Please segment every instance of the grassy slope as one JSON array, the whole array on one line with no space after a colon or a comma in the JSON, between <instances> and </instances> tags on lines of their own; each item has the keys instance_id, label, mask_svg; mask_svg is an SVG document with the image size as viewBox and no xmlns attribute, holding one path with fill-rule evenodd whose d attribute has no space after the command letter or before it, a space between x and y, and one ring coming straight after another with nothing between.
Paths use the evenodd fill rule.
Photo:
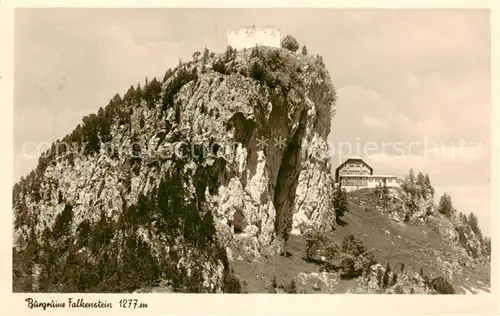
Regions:
<instances>
[{"instance_id":1,"label":"grassy slope","mask_svg":"<svg viewBox=\"0 0 500 316\"><path fill-rule=\"evenodd\" d=\"M362 239L367 249L374 251L376 259L384 265L388 262L395 268L399 268L402 262L406 267L418 272L422 266L425 274L430 274L434 276L443 275L437 264L437 256L446 259L451 256L450 249L442 240L438 233L425 223L419 222L408 224L400 224L392 221L370 207L361 207L357 204L351 203L344 219L347 225L338 228L328 237L334 242L340 244L345 235L353 234ZM257 262L235 261L231 263L235 273L243 282L245 290L251 293L266 292L265 287L275 274L278 285L287 284L300 273L319 273L319 266L303 260L305 245L302 236L291 236L287 250L293 255L287 258L279 256ZM477 289L489 291L488 287L490 275L489 266L474 264L469 268L465 268L460 276L455 276L452 282L458 293L465 293L462 287L464 287L474 294ZM346 281L340 280L333 274L328 274L332 278L329 286L324 286L316 293L343 293L354 284L354 280ZM304 282L302 277L297 279L297 287L308 293L314 292L312 286L319 278L313 277Z\"/></svg>"}]
</instances>

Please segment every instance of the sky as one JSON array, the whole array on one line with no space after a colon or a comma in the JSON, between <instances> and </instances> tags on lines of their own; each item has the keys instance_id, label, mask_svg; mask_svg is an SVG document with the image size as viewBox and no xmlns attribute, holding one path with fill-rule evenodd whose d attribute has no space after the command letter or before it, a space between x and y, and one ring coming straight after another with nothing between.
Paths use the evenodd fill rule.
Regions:
<instances>
[{"instance_id":1,"label":"sky","mask_svg":"<svg viewBox=\"0 0 500 316\"><path fill-rule=\"evenodd\" d=\"M404 176L411 167L417 172L428 173L438 195L449 192L458 211L477 214L482 228L487 235L491 235L490 196L490 30L489 13L485 10L394 10L280 9L17 9L15 19L14 161L14 181L29 173L38 163L33 151L23 152L24 145L49 143L71 132L85 115L96 112L100 106L105 106L115 93L124 94L129 86L153 77L162 78L165 70L178 64L179 59L190 60L193 52L202 51L205 46L214 51L224 51L227 44L227 29L247 25L271 25L280 29L282 35L291 34L313 54L319 54L323 57L338 95L336 113L328 140L332 150L332 165L337 166L350 155L362 156L374 169L374 173Z\"/></svg>"}]
</instances>

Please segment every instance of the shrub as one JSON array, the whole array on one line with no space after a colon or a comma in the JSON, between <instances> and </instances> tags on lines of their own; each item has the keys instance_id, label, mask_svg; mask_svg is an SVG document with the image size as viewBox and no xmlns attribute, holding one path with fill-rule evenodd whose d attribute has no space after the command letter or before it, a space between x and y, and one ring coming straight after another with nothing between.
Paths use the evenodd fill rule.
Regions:
<instances>
[{"instance_id":1,"label":"shrub","mask_svg":"<svg viewBox=\"0 0 500 316\"><path fill-rule=\"evenodd\" d=\"M226 68L224 63L221 59L218 59L214 62L213 66L213 70L222 74L226 74Z\"/></svg>"},{"instance_id":2,"label":"shrub","mask_svg":"<svg viewBox=\"0 0 500 316\"><path fill-rule=\"evenodd\" d=\"M366 249L362 241L351 234L350 234L346 236L345 236L342 243L342 250L347 253L354 255L352 256L357 256L363 254L366 250Z\"/></svg>"},{"instance_id":3,"label":"shrub","mask_svg":"<svg viewBox=\"0 0 500 316\"><path fill-rule=\"evenodd\" d=\"M266 285L266 289L268 293L272 293L272 294L276 293L276 288L278 287L275 275L273 275L271 282L270 282Z\"/></svg>"},{"instance_id":4,"label":"shrub","mask_svg":"<svg viewBox=\"0 0 500 316\"><path fill-rule=\"evenodd\" d=\"M455 291L452 285L444 278L440 276L436 277L430 281L430 286L439 294L455 294Z\"/></svg>"},{"instance_id":5,"label":"shrub","mask_svg":"<svg viewBox=\"0 0 500 316\"><path fill-rule=\"evenodd\" d=\"M251 77L257 81L261 83L263 83L265 78L266 72L264 67L261 63L260 61L254 61L251 65L250 71L249 72Z\"/></svg>"},{"instance_id":6,"label":"shrub","mask_svg":"<svg viewBox=\"0 0 500 316\"><path fill-rule=\"evenodd\" d=\"M294 37L290 35L286 35L283 39L281 43L281 46L284 48L289 50L293 52L296 52L299 48L300 47L298 42Z\"/></svg>"},{"instance_id":7,"label":"shrub","mask_svg":"<svg viewBox=\"0 0 500 316\"><path fill-rule=\"evenodd\" d=\"M355 278L359 276L356 272L355 265L355 258L352 256L346 255L341 261L341 278L344 279L350 279Z\"/></svg>"},{"instance_id":8,"label":"shrub","mask_svg":"<svg viewBox=\"0 0 500 316\"><path fill-rule=\"evenodd\" d=\"M238 279L234 276L232 274L227 268L224 273L224 288L223 292L226 293L242 293L242 290L241 285Z\"/></svg>"},{"instance_id":9,"label":"shrub","mask_svg":"<svg viewBox=\"0 0 500 316\"><path fill-rule=\"evenodd\" d=\"M316 255L319 248L324 245L326 241L326 237L324 236L322 232L316 230L310 229L304 235L304 237L306 241L306 259L311 259Z\"/></svg>"},{"instance_id":10,"label":"shrub","mask_svg":"<svg viewBox=\"0 0 500 316\"><path fill-rule=\"evenodd\" d=\"M292 279L292 280L289 284L284 287L284 291L289 294L295 294L297 293L297 289L295 279Z\"/></svg>"}]
</instances>

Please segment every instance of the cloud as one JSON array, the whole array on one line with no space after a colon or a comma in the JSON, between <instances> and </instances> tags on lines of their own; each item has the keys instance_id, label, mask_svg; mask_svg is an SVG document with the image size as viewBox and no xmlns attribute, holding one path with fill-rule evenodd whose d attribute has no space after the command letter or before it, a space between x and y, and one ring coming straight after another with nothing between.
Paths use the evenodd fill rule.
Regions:
<instances>
[{"instance_id":1,"label":"cloud","mask_svg":"<svg viewBox=\"0 0 500 316\"><path fill-rule=\"evenodd\" d=\"M385 128L387 127L381 119L371 116L367 114L364 114L362 118L362 123L366 126L370 128Z\"/></svg>"},{"instance_id":2,"label":"cloud","mask_svg":"<svg viewBox=\"0 0 500 316\"><path fill-rule=\"evenodd\" d=\"M488 153L486 149L482 143L478 142L479 143L461 144L463 143L454 144L447 146L440 145L436 144L427 144L427 146L424 150L424 156L447 160L457 159L468 160L477 160L488 159L487 155Z\"/></svg>"}]
</instances>

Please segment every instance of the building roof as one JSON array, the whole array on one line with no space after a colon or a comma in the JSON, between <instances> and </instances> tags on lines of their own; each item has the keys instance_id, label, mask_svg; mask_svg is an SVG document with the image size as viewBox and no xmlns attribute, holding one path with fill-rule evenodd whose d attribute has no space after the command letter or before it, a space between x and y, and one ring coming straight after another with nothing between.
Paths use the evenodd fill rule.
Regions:
<instances>
[{"instance_id":1,"label":"building roof","mask_svg":"<svg viewBox=\"0 0 500 316\"><path fill-rule=\"evenodd\" d=\"M335 173L335 180L338 181L339 177L339 171L346 163L351 162L360 162L366 165L370 171L371 174L373 174L373 168L365 161L360 157L358 156L352 156L347 159L341 164L336 168Z\"/></svg>"}]
</instances>

